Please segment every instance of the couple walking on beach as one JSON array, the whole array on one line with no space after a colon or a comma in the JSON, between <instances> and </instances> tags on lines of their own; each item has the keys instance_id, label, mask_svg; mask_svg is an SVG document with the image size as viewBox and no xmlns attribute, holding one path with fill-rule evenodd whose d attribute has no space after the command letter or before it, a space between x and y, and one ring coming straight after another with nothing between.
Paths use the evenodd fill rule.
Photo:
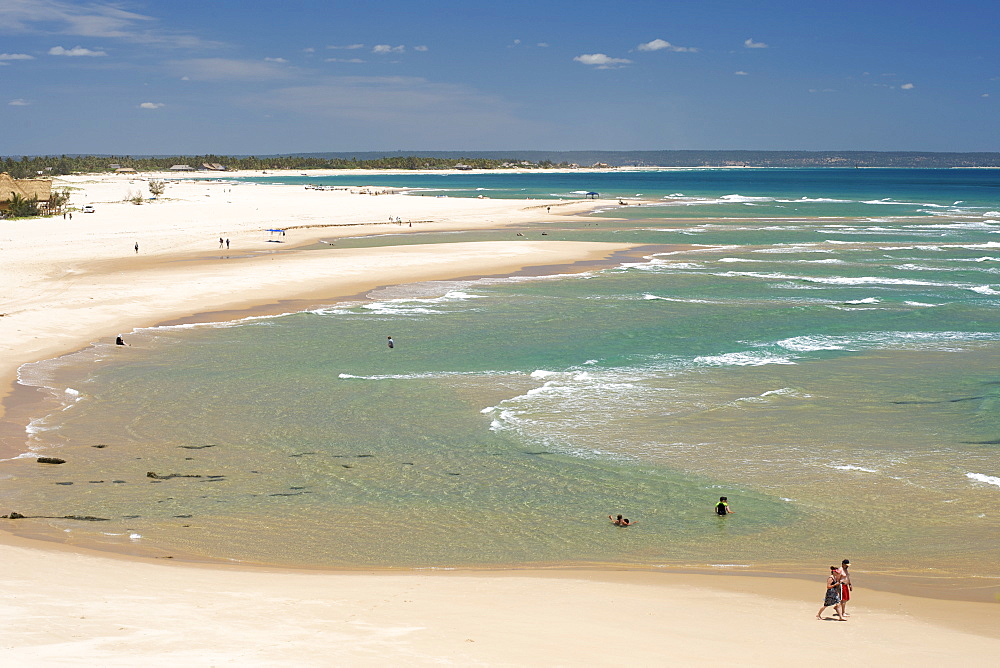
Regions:
<instances>
[{"instance_id":1,"label":"couple walking on beach","mask_svg":"<svg viewBox=\"0 0 1000 668\"><path fill-rule=\"evenodd\" d=\"M850 561L844 558L840 567L831 566L826 588L826 593L823 604L816 615L816 619L823 619L822 614L827 607L833 607L835 614L839 620L846 621L847 614L845 610L846 604L850 599L852 587L849 571Z\"/></svg>"}]
</instances>

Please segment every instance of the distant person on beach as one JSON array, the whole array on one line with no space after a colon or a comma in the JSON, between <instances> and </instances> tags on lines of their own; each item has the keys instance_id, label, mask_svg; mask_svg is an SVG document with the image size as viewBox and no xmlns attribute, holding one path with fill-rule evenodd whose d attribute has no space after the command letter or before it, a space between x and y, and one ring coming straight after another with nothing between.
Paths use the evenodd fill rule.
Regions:
<instances>
[{"instance_id":1,"label":"distant person on beach","mask_svg":"<svg viewBox=\"0 0 1000 668\"><path fill-rule=\"evenodd\" d=\"M139 251L139 244L140 243L136 242L134 247L136 255Z\"/></svg>"},{"instance_id":2,"label":"distant person on beach","mask_svg":"<svg viewBox=\"0 0 1000 668\"><path fill-rule=\"evenodd\" d=\"M837 566L831 566L826 588L826 592L823 605L819 610L816 616L817 619L823 619L822 614L827 607L834 607L835 613L841 621L845 621L841 611L841 575Z\"/></svg>"},{"instance_id":3,"label":"distant person on beach","mask_svg":"<svg viewBox=\"0 0 1000 668\"><path fill-rule=\"evenodd\" d=\"M849 570L850 564L850 560L844 558L840 570L841 576L840 580L841 584L841 600L840 609L843 617L849 616L846 612L846 603L851 599L852 585Z\"/></svg>"},{"instance_id":4,"label":"distant person on beach","mask_svg":"<svg viewBox=\"0 0 1000 668\"><path fill-rule=\"evenodd\" d=\"M721 496L719 502L715 506L715 512L720 516L724 516L735 512L731 509L730 509L728 505L728 500L726 496Z\"/></svg>"},{"instance_id":5,"label":"distant person on beach","mask_svg":"<svg viewBox=\"0 0 1000 668\"><path fill-rule=\"evenodd\" d=\"M123 338L123 336L119 334L116 338L116 342L115 342L117 346L128 346L131 344L126 343Z\"/></svg>"},{"instance_id":6,"label":"distant person on beach","mask_svg":"<svg viewBox=\"0 0 1000 668\"><path fill-rule=\"evenodd\" d=\"M230 240L227 238L225 241L226 250L230 248Z\"/></svg>"},{"instance_id":7,"label":"distant person on beach","mask_svg":"<svg viewBox=\"0 0 1000 668\"><path fill-rule=\"evenodd\" d=\"M219 239L219 248L222 248L224 244L225 243L223 238L221 236Z\"/></svg>"},{"instance_id":8,"label":"distant person on beach","mask_svg":"<svg viewBox=\"0 0 1000 668\"><path fill-rule=\"evenodd\" d=\"M394 342L391 336L387 337L388 341L387 342L389 350L394 348Z\"/></svg>"}]
</instances>

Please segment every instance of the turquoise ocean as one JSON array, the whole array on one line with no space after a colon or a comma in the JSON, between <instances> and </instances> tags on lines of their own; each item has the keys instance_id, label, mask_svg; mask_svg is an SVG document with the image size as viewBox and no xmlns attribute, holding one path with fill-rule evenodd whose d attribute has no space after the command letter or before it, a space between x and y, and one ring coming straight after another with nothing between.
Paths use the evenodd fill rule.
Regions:
<instances>
[{"instance_id":1,"label":"turquoise ocean","mask_svg":"<svg viewBox=\"0 0 1000 668\"><path fill-rule=\"evenodd\" d=\"M582 272L559 267L517 275L388 287L351 302L318 303L296 313L139 330L125 352L102 344L61 359L22 367L21 384L42 387L56 403L38 404L26 418L25 456L0 462L0 503L34 518L31 531L76 544L183 558L320 568L635 567L818 573L845 557L870 574L935 581L973 598L1000 585L1000 170L744 169L557 174L420 174L252 179L264 183L393 186L419 196L573 199L594 190L607 205L588 216L489 232L388 234L335 241L335 248L516 238L634 243L639 251ZM711 509L722 494L736 514L719 519ZM628 529L613 528L606 516L621 513L637 523ZM38 454L65 458L65 466L39 467Z\"/></svg>"}]
</instances>

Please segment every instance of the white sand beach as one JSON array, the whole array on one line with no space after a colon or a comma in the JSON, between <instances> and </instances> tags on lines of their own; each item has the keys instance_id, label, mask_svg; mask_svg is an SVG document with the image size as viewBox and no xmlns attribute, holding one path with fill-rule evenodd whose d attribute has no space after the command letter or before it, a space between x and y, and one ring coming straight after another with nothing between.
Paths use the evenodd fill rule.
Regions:
<instances>
[{"instance_id":1,"label":"white sand beach","mask_svg":"<svg viewBox=\"0 0 1000 668\"><path fill-rule=\"evenodd\" d=\"M7 665L193 666L356 665L565 666L660 665L841 666L845 665L926 666L991 662L1000 654L1000 604L914 598L866 589L863 563L851 570L856 588L849 621L816 621L826 574L820 571L813 582L788 578L636 571L521 571L319 572L182 563L92 552L0 532L0 555L7 570L0 586L5 623L0 635L0 659ZM193 179L170 183L162 199L137 206L123 201L132 193L149 194L145 177L71 176L56 185L72 186L72 206L92 205L95 212L48 219L0 221L0 259L5 280L0 319L0 392L9 393L20 365L68 353L138 328L213 312L239 310L279 311L283 300L330 302L381 286L457 277L507 274L525 268L605 258L630 247L623 244L561 242L510 233L510 240L362 249L337 249L336 238L372 234L481 229L555 220L592 209L600 203L445 198L392 194L360 194L359 189L313 191L298 186L238 184ZM19 455L17 438L4 443L0 458ZM334 245L320 250L305 249L322 239ZM17 520L0 519L2 530Z\"/></svg>"}]
</instances>

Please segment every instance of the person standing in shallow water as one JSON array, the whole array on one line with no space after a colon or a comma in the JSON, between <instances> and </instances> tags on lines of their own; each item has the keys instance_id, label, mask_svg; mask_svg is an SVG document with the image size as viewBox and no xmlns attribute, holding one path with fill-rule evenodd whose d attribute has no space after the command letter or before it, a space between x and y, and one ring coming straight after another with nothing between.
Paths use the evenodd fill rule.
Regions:
<instances>
[{"instance_id":1,"label":"person standing in shallow water","mask_svg":"<svg viewBox=\"0 0 1000 668\"><path fill-rule=\"evenodd\" d=\"M728 500L726 496L721 496L719 502L715 506L715 512L720 516L725 516L729 514L733 514L735 512L728 507Z\"/></svg>"},{"instance_id":2,"label":"person standing in shallow water","mask_svg":"<svg viewBox=\"0 0 1000 668\"><path fill-rule=\"evenodd\" d=\"M393 349L394 347L394 342L391 336L388 336L387 339L388 339L387 344L389 349Z\"/></svg>"}]
</instances>

